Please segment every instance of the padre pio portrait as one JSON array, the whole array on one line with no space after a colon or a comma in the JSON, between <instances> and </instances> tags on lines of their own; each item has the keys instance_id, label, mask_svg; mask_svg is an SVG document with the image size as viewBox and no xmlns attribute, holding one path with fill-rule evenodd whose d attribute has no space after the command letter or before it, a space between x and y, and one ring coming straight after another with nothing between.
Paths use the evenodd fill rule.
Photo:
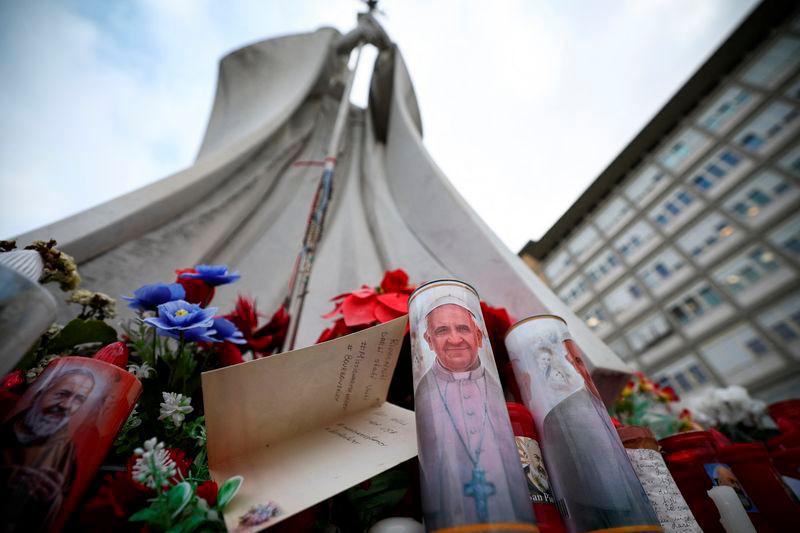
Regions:
<instances>
[{"instance_id":1,"label":"padre pio portrait","mask_svg":"<svg viewBox=\"0 0 800 533\"><path fill-rule=\"evenodd\" d=\"M67 357L54 361L30 387L0 427L0 490L4 496L0 499L0 513L3 523L2 531L20 531L31 532L58 529L63 522L62 510L77 497L76 489L86 485L95 472L118 428L132 409L141 387L137 380L122 369L83 357Z\"/></svg>"},{"instance_id":2,"label":"padre pio portrait","mask_svg":"<svg viewBox=\"0 0 800 533\"><path fill-rule=\"evenodd\" d=\"M422 502L428 531L459 524L531 522L532 518L527 486L509 420L504 397L479 308L472 310L466 300L450 294L420 301L423 312L416 321L417 332L415 349L420 351L422 376L416 379L415 404L422 484Z\"/></svg>"}]
</instances>

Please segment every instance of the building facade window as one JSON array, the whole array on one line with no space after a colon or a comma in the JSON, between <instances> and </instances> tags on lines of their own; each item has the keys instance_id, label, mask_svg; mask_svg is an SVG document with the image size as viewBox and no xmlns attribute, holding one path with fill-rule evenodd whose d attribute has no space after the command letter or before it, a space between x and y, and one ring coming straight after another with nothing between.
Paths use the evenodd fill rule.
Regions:
<instances>
[{"instance_id":1,"label":"building facade window","mask_svg":"<svg viewBox=\"0 0 800 533\"><path fill-rule=\"evenodd\" d=\"M695 160L712 141L709 137L692 128L688 128L668 143L666 147L657 155L657 160L665 167L676 173L679 173Z\"/></svg>"},{"instance_id":2,"label":"building facade window","mask_svg":"<svg viewBox=\"0 0 800 533\"><path fill-rule=\"evenodd\" d=\"M706 282L701 282L685 292L667 304L668 313L683 326L686 326L706 315L715 309L721 306L724 302L720 294Z\"/></svg>"},{"instance_id":3,"label":"building facade window","mask_svg":"<svg viewBox=\"0 0 800 533\"><path fill-rule=\"evenodd\" d=\"M598 290L601 290L620 275L624 271L624 267L613 251L609 250L598 255L598 257L588 264L585 269L586 274Z\"/></svg>"},{"instance_id":4,"label":"building facade window","mask_svg":"<svg viewBox=\"0 0 800 533\"><path fill-rule=\"evenodd\" d=\"M738 178L748 171L752 166L752 161L730 148L725 148L718 151L701 163L697 169L690 174L689 181L694 190L703 194L708 197L715 198L735 184Z\"/></svg>"},{"instance_id":5,"label":"building facade window","mask_svg":"<svg viewBox=\"0 0 800 533\"><path fill-rule=\"evenodd\" d=\"M687 189L683 187L679 187L675 189L656 205L648 214L648 218L668 233L672 233L685 223L694 214L702 209L702 202L692 193Z\"/></svg>"},{"instance_id":6,"label":"building facade window","mask_svg":"<svg viewBox=\"0 0 800 533\"><path fill-rule=\"evenodd\" d=\"M739 118L743 117L760 99L758 95L739 86L730 86L721 95L712 102L698 120L699 125L709 131L717 133L724 133L737 122Z\"/></svg>"},{"instance_id":7,"label":"building facade window","mask_svg":"<svg viewBox=\"0 0 800 533\"><path fill-rule=\"evenodd\" d=\"M671 386L678 393L684 397L688 397L705 387L713 384L713 379L707 369L699 362L695 356L687 356L670 365L654 374L654 379L663 386Z\"/></svg>"},{"instance_id":8,"label":"building facade window","mask_svg":"<svg viewBox=\"0 0 800 533\"><path fill-rule=\"evenodd\" d=\"M676 241L678 247L701 264L706 264L712 261L722 253L730 249L735 243L740 241L742 237L741 232L732 224L728 218L716 212L712 212L684 232Z\"/></svg>"},{"instance_id":9,"label":"building facade window","mask_svg":"<svg viewBox=\"0 0 800 533\"><path fill-rule=\"evenodd\" d=\"M574 271L575 266L573 261L569 254L564 250L555 255L547 264L544 269L545 274L552 285L557 285L562 281L570 274Z\"/></svg>"},{"instance_id":10,"label":"building facade window","mask_svg":"<svg viewBox=\"0 0 800 533\"><path fill-rule=\"evenodd\" d=\"M776 246L780 248L785 252L796 259L800 260L800 214L797 214L770 233L768 239Z\"/></svg>"},{"instance_id":11,"label":"building facade window","mask_svg":"<svg viewBox=\"0 0 800 533\"><path fill-rule=\"evenodd\" d=\"M588 284L584 276L578 275L572 281L567 283L559 292L559 296L563 302L574 309L578 307L587 300L590 295L588 288Z\"/></svg>"},{"instance_id":12,"label":"building facade window","mask_svg":"<svg viewBox=\"0 0 800 533\"><path fill-rule=\"evenodd\" d=\"M618 252L630 264L635 262L656 246L659 240L655 230L646 221L640 220L634 224L631 228L624 232L614 243L614 247Z\"/></svg>"},{"instance_id":13,"label":"building facade window","mask_svg":"<svg viewBox=\"0 0 800 533\"><path fill-rule=\"evenodd\" d=\"M798 77L790 86L787 90L785 94L788 98L795 100L800 101L800 77Z\"/></svg>"},{"instance_id":14,"label":"building facade window","mask_svg":"<svg viewBox=\"0 0 800 533\"><path fill-rule=\"evenodd\" d=\"M758 322L764 327L775 342L784 347L795 357L800 359L800 291L795 293L759 314L757 318Z\"/></svg>"},{"instance_id":15,"label":"building facade window","mask_svg":"<svg viewBox=\"0 0 800 533\"><path fill-rule=\"evenodd\" d=\"M610 236L630 219L634 214L634 210L624 198L618 196L609 201L605 207L601 209L596 218L595 223L598 227L606 236Z\"/></svg>"},{"instance_id":16,"label":"building facade window","mask_svg":"<svg viewBox=\"0 0 800 533\"><path fill-rule=\"evenodd\" d=\"M582 318L589 328L593 330L598 335L602 337L603 336L612 330L612 326L604 309L599 305L594 305L582 314Z\"/></svg>"},{"instance_id":17,"label":"building facade window","mask_svg":"<svg viewBox=\"0 0 800 533\"><path fill-rule=\"evenodd\" d=\"M603 244L597 231L591 226L587 226L581 230L569 241L568 248L577 261L582 261Z\"/></svg>"},{"instance_id":18,"label":"building facade window","mask_svg":"<svg viewBox=\"0 0 800 533\"><path fill-rule=\"evenodd\" d=\"M723 207L731 215L750 226L758 226L773 218L800 196L800 188L788 179L773 171L767 170L756 175L749 179L728 198L724 202Z\"/></svg>"},{"instance_id":19,"label":"building facade window","mask_svg":"<svg viewBox=\"0 0 800 533\"><path fill-rule=\"evenodd\" d=\"M762 246L755 246L729 261L713 272L714 279L741 303L748 303L764 297L771 291L792 277L791 272L783 266L771 251Z\"/></svg>"},{"instance_id":20,"label":"building facade window","mask_svg":"<svg viewBox=\"0 0 800 533\"><path fill-rule=\"evenodd\" d=\"M635 280L629 277L616 287L610 291L603 301L607 310L621 322L631 317L639 310L647 304L647 299L643 290Z\"/></svg>"},{"instance_id":21,"label":"building facade window","mask_svg":"<svg viewBox=\"0 0 800 533\"><path fill-rule=\"evenodd\" d=\"M672 326L662 313L654 313L646 318L641 322L629 329L626 335L631 346L636 352L642 353L656 346L671 336L674 332Z\"/></svg>"},{"instance_id":22,"label":"building facade window","mask_svg":"<svg viewBox=\"0 0 800 533\"><path fill-rule=\"evenodd\" d=\"M720 375L725 377L729 384L745 384L783 365L769 342L763 338L749 325L743 324L726 331L720 335L702 345L699 350L707 363Z\"/></svg>"},{"instance_id":23,"label":"building facade window","mask_svg":"<svg viewBox=\"0 0 800 533\"><path fill-rule=\"evenodd\" d=\"M782 140L796 130L798 125L798 111L794 106L781 102L772 102L755 117L737 132L734 138L736 145L750 152L760 154L766 154L777 148Z\"/></svg>"},{"instance_id":24,"label":"building facade window","mask_svg":"<svg viewBox=\"0 0 800 533\"><path fill-rule=\"evenodd\" d=\"M796 144L783 156L778 160L777 165L786 172L797 177L800 177L800 144Z\"/></svg>"},{"instance_id":25,"label":"building facade window","mask_svg":"<svg viewBox=\"0 0 800 533\"><path fill-rule=\"evenodd\" d=\"M637 273L644 284L648 286L655 295L662 295L688 276L690 271L686 262L680 254L675 249L668 247L662 251L652 259L645 264Z\"/></svg>"},{"instance_id":26,"label":"building facade window","mask_svg":"<svg viewBox=\"0 0 800 533\"><path fill-rule=\"evenodd\" d=\"M669 185L670 181L666 174L653 165L648 165L637 174L635 176L625 189L625 194L633 204L640 208L644 207Z\"/></svg>"},{"instance_id":27,"label":"building facade window","mask_svg":"<svg viewBox=\"0 0 800 533\"><path fill-rule=\"evenodd\" d=\"M624 338L620 337L608 343L609 348L617 355L624 360L628 360L633 356Z\"/></svg>"},{"instance_id":28,"label":"building facade window","mask_svg":"<svg viewBox=\"0 0 800 533\"><path fill-rule=\"evenodd\" d=\"M741 79L753 85L771 89L775 87L800 65L800 39L790 36L784 36L779 39L771 46L748 68L743 72Z\"/></svg>"}]
</instances>

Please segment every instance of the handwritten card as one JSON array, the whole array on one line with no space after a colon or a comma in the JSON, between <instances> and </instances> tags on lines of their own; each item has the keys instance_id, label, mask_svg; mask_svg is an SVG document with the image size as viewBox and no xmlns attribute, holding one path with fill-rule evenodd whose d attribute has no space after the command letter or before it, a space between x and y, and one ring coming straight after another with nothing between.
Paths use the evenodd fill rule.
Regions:
<instances>
[{"instance_id":1,"label":"handwritten card","mask_svg":"<svg viewBox=\"0 0 800 533\"><path fill-rule=\"evenodd\" d=\"M245 476L241 490L226 508L225 519L229 531L245 532L263 529L417 455L414 412L385 402L408 318L402 318L318 345L204 373L202 379L208 440L208 459L212 477L219 483L234 475ZM265 504L276 505L280 514L263 524L249 527L240 525L240 519L251 507Z\"/></svg>"}]
</instances>

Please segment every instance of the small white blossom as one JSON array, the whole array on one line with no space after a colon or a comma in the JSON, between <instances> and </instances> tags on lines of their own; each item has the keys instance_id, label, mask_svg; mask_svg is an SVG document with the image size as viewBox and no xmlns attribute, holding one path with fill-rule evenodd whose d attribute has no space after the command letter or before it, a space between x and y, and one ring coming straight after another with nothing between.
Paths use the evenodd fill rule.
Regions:
<instances>
[{"instance_id":1,"label":"small white blossom","mask_svg":"<svg viewBox=\"0 0 800 533\"><path fill-rule=\"evenodd\" d=\"M147 379L155 374L155 369L148 364L147 362L143 362L141 365L131 364L127 367L129 372L139 379Z\"/></svg>"},{"instance_id":2,"label":"small white blossom","mask_svg":"<svg viewBox=\"0 0 800 533\"><path fill-rule=\"evenodd\" d=\"M193 411L193 407L190 406L191 398L178 393L166 392L161 392L164 400L160 405L160 413L159 420L170 418L176 427L179 427L185 419L185 415Z\"/></svg>"},{"instance_id":3,"label":"small white blossom","mask_svg":"<svg viewBox=\"0 0 800 533\"><path fill-rule=\"evenodd\" d=\"M159 442L155 437L146 441L143 448L137 448L134 452L138 457L133 466L132 476L134 480L152 489L169 484L168 480L177 474L175 462L169 457L169 453L164 448L164 442Z\"/></svg>"}]
</instances>

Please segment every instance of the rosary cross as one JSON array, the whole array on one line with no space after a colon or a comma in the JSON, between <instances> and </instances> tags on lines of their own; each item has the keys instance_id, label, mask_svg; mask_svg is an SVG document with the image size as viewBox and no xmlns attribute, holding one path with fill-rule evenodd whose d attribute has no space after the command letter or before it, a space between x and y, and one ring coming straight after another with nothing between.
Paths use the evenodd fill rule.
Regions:
<instances>
[{"instance_id":1,"label":"rosary cross","mask_svg":"<svg viewBox=\"0 0 800 533\"><path fill-rule=\"evenodd\" d=\"M486 480L484 470L476 467L472 468L472 478L468 483L464 484L464 492L465 496L474 498L475 502L478 520L482 523L489 523L488 498L496 493L496 489L494 484Z\"/></svg>"}]
</instances>

